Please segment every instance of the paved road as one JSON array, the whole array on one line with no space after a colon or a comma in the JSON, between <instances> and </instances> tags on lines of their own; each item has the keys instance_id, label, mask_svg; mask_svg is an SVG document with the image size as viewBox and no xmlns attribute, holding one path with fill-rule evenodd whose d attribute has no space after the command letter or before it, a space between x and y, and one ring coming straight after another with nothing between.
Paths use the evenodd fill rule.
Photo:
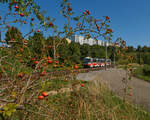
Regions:
<instances>
[{"instance_id":1,"label":"paved road","mask_svg":"<svg viewBox=\"0 0 150 120\"><path fill-rule=\"evenodd\" d=\"M124 70L120 69L116 69L112 68L114 69L109 69L105 71L105 70L98 71L94 71L87 73L81 73L77 75L77 79L81 80L92 81L98 80L99 81L105 82L111 90L118 94L119 96L123 96L124 92L123 91L124 85L122 81L126 74L126 72ZM130 100L139 105L144 107L148 111L150 112L150 83L147 82L143 80L138 79L133 77L129 83L129 87L130 85L132 89L129 90L132 91L132 97L131 95Z\"/></svg>"}]
</instances>

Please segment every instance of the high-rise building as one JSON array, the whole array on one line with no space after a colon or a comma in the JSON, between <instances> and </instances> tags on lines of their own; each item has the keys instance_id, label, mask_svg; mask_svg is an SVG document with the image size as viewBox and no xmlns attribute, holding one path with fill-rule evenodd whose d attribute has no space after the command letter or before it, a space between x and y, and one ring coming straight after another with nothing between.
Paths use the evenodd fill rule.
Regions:
<instances>
[{"instance_id":1,"label":"high-rise building","mask_svg":"<svg viewBox=\"0 0 150 120\"><path fill-rule=\"evenodd\" d=\"M75 42L81 44L79 45L87 44L92 45L96 45L105 46L105 41L93 39L93 38L86 39L85 37L77 35L72 35L70 38L71 40ZM112 46L113 44L110 42L106 42L107 47L108 46Z\"/></svg>"}]
</instances>

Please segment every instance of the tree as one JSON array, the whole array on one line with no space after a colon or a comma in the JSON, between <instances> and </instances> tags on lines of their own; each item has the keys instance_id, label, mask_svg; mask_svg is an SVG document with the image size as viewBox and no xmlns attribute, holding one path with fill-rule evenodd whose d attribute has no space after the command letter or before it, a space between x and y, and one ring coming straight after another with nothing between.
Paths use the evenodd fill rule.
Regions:
<instances>
[{"instance_id":1,"label":"tree","mask_svg":"<svg viewBox=\"0 0 150 120\"><path fill-rule=\"evenodd\" d=\"M32 52L33 56L36 56L40 58L41 57L45 55L46 54L46 50L45 41L46 41L42 33L36 33L35 31L34 35L29 37L29 42L28 46L29 46Z\"/></svg>"},{"instance_id":2,"label":"tree","mask_svg":"<svg viewBox=\"0 0 150 120\"><path fill-rule=\"evenodd\" d=\"M13 12L14 5L17 5L17 7L15 11L19 13L18 14L22 17L27 16L27 17L32 14L34 14L36 17L41 23L42 24L44 24L45 20L44 22L44 17L43 12L40 12L40 6L38 5L37 4L34 0L0 0L0 4L1 3L3 4L8 3L8 8L10 12ZM11 23L22 22L19 20L12 20ZM6 23L6 18L4 21L5 25L9 25L7 24L11 21L7 22ZM2 23L0 26L3 25ZM47 16L46 20L48 18ZM10 13L9 14L10 16Z\"/></svg>"},{"instance_id":3,"label":"tree","mask_svg":"<svg viewBox=\"0 0 150 120\"><path fill-rule=\"evenodd\" d=\"M142 52L148 52L149 50L147 46L145 46L142 48Z\"/></svg>"},{"instance_id":4,"label":"tree","mask_svg":"<svg viewBox=\"0 0 150 120\"><path fill-rule=\"evenodd\" d=\"M74 63L80 63L80 58L81 54L80 49L80 45L78 43L72 42L69 44L69 52L68 56L69 54L68 59L69 60L68 63L70 61Z\"/></svg>"},{"instance_id":5,"label":"tree","mask_svg":"<svg viewBox=\"0 0 150 120\"><path fill-rule=\"evenodd\" d=\"M61 42L58 46L56 50L56 57L59 57L60 62L64 62L65 60L68 56L69 48L68 43L66 39L63 39L59 41L61 41Z\"/></svg>"},{"instance_id":6,"label":"tree","mask_svg":"<svg viewBox=\"0 0 150 120\"><path fill-rule=\"evenodd\" d=\"M137 63L142 64L143 64L144 61L143 60L141 52L138 52L137 55Z\"/></svg>"},{"instance_id":7,"label":"tree","mask_svg":"<svg viewBox=\"0 0 150 120\"><path fill-rule=\"evenodd\" d=\"M6 33L5 35L5 39L7 43L8 44L12 44L13 42L16 43L21 43L23 39L22 35L18 28L14 27L10 27Z\"/></svg>"},{"instance_id":8,"label":"tree","mask_svg":"<svg viewBox=\"0 0 150 120\"><path fill-rule=\"evenodd\" d=\"M141 52L142 49L140 45L139 44L136 50L136 51Z\"/></svg>"},{"instance_id":9,"label":"tree","mask_svg":"<svg viewBox=\"0 0 150 120\"><path fill-rule=\"evenodd\" d=\"M117 61L116 58L116 48L114 47L112 47L110 55L110 59L114 61L114 60Z\"/></svg>"},{"instance_id":10,"label":"tree","mask_svg":"<svg viewBox=\"0 0 150 120\"><path fill-rule=\"evenodd\" d=\"M149 64L150 66L150 53L147 52L147 53L142 54L142 56L144 64Z\"/></svg>"},{"instance_id":11,"label":"tree","mask_svg":"<svg viewBox=\"0 0 150 120\"><path fill-rule=\"evenodd\" d=\"M81 45L80 49L81 55L81 59L85 58L86 57L91 56L90 46L88 44L85 44Z\"/></svg>"},{"instance_id":12,"label":"tree","mask_svg":"<svg viewBox=\"0 0 150 120\"><path fill-rule=\"evenodd\" d=\"M128 51L126 52L134 52L134 47L132 46L128 46Z\"/></svg>"},{"instance_id":13,"label":"tree","mask_svg":"<svg viewBox=\"0 0 150 120\"><path fill-rule=\"evenodd\" d=\"M54 59L58 59L59 58L63 63L64 59L68 56L68 43L66 39L64 38L54 36L54 37L51 36L47 38L46 42L48 53L48 54L54 58Z\"/></svg>"},{"instance_id":14,"label":"tree","mask_svg":"<svg viewBox=\"0 0 150 120\"><path fill-rule=\"evenodd\" d=\"M94 46L91 46L91 56L94 58L104 58L105 56L105 50L103 46L96 45L92 45Z\"/></svg>"}]
</instances>

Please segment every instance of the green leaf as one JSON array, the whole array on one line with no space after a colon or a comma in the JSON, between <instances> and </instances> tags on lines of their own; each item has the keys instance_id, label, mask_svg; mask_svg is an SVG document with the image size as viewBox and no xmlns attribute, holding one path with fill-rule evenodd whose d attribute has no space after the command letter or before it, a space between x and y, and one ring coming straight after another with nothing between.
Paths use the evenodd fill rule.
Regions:
<instances>
[{"instance_id":1,"label":"green leaf","mask_svg":"<svg viewBox=\"0 0 150 120\"><path fill-rule=\"evenodd\" d=\"M9 109L6 105L4 108L5 112L6 111Z\"/></svg>"},{"instance_id":2,"label":"green leaf","mask_svg":"<svg viewBox=\"0 0 150 120\"><path fill-rule=\"evenodd\" d=\"M16 109L12 109L12 112L16 112Z\"/></svg>"},{"instance_id":3,"label":"green leaf","mask_svg":"<svg viewBox=\"0 0 150 120\"><path fill-rule=\"evenodd\" d=\"M28 16L28 14L26 10L24 10L24 15L27 16Z\"/></svg>"},{"instance_id":4,"label":"green leaf","mask_svg":"<svg viewBox=\"0 0 150 120\"><path fill-rule=\"evenodd\" d=\"M7 113L6 111L6 115L10 117L12 113L10 112L12 111L8 111Z\"/></svg>"},{"instance_id":5,"label":"green leaf","mask_svg":"<svg viewBox=\"0 0 150 120\"><path fill-rule=\"evenodd\" d=\"M73 17L73 20L78 21L79 21L79 17L77 16L78 17Z\"/></svg>"}]
</instances>

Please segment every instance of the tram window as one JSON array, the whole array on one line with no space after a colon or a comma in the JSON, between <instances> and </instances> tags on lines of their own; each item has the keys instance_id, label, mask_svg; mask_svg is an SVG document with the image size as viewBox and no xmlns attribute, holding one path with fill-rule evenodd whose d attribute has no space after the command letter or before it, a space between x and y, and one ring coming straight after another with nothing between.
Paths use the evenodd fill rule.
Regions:
<instances>
[{"instance_id":1,"label":"tram window","mask_svg":"<svg viewBox=\"0 0 150 120\"><path fill-rule=\"evenodd\" d=\"M106 61L103 59L99 60L103 63Z\"/></svg>"},{"instance_id":2,"label":"tram window","mask_svg":"<svg viewBox=\"0 0 150 120\"><path fill-rule=\"evenodd\" d=\"M111 62L111 60L109 59L107 59L107 62Z\"/></svg>"},{"instance_id":3,"label":"tram window","mask_svg":"<svg viewBox=\"0 0 150 120\"><path fill-rule=\"evenodd\" d=\"M99 59L97 57L96 62L99 62Z\"/></svg>"},{"instance_id":4,"label":"tram window","mask_svg":"<svg viewBox=\"0 0 150 120\"><path fill-rule=\"evenodd\" d=\"M93 62L96 62L96 59L93 59Z\"/></svg>"},{"instance_id":5,"label":"tram window","mask_svg":"<svg viewBox=\"0 0 150 120\"><path fill-rule=\"evenodd\" d=\"M84 59L85 64L87 62L92 62L92 59Z\"/></svg>"}]
</instances>

